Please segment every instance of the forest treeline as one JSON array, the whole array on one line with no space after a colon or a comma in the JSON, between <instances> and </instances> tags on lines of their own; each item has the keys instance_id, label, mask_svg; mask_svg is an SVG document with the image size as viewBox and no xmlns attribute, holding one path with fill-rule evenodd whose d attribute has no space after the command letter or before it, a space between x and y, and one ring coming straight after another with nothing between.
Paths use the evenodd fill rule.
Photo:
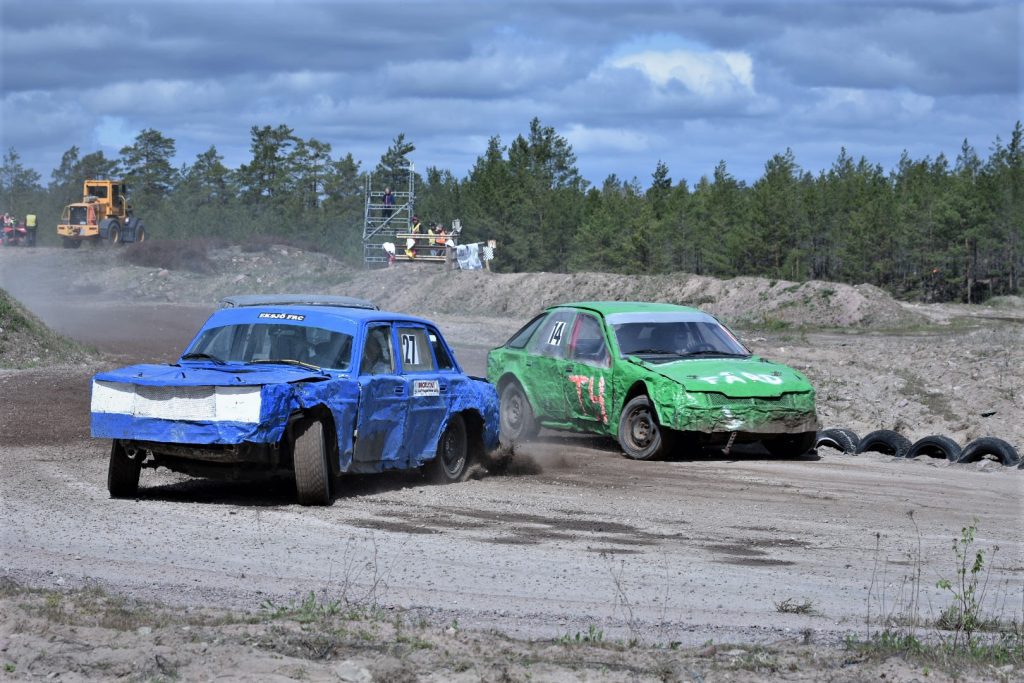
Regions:
<instances>
[{"instance_id":1,"label":"forest treeline","mask_svg":"<svg viewBox=\"0 0 1024 683\"><path fill-rule=\"evenodd\" d=\"M416 176L416 212L426 221L462 220L465 240L494 239L499 243L495 268L505 271L600 271L624 273L686 272L726 278L743 274L790 280L818 279L878 285L902 297L926 301L980 301L994 295L1020 294L1024 254L1024 129L1018 120L1006 142L997 136L983 157L965 139L956 157L912 159L906 152L891 170L841 149L831 167L814 173L802 169L790 149L767 159L762 176L750 185L731 176L725 161L694 183L671 177L670 169L659 161L647 182L610 176L598 187L581 177L571 145L552 128L535 119L509 145L493 136L464 179L435 166ZM55 228L64 204L79 200L85 178L122 177L129 185L136 214L144 219L151 239L210 237L242 242L258 236L280 236L360 263L365 190L368 176L375 191L394 181L416 148L399 133L371 171L349 154L333 155L330 143L298 137L289 126L251 128L251 161L229 169L214 146L197 156L191 164L174 167L175 141L152 129L144 130L112 160L99 151L84 154L76 145L65 152L45 187L39 173L24 167L14 147L6 152L0 172L0 210L39 215L40 243L57 244Z\"/></svg>"}]
</instances>

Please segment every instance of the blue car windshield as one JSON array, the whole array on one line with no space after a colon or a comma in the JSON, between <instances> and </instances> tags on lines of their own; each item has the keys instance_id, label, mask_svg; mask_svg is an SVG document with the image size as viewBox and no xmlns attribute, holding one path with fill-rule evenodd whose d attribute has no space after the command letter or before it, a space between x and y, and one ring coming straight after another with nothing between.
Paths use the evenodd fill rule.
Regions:
<instances>
[{"instance_id":1,"label":"blue car windshield","mask_svg":"<svg viewBox=\"0 0 1024 683\"><path fill-rule=\"evenodd\" d=\"M344 371L351 367L352 335L316 327L287 324L261 323L246 323L210 328L204 331L181 358L185 360L209 360L225 362L250 363L283 361L300 363Z\"/></svg>"}]
</instances>

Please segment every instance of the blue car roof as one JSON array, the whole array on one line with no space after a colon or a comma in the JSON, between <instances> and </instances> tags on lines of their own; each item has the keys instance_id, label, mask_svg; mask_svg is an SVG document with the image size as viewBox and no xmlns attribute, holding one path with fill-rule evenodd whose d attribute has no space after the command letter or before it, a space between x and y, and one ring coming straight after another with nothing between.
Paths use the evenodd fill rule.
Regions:
<instances>
[{"instance_id":1,"label":"blue car roof","mask_svg":"<svg viewBox=\"0 0 1024 683\"><path fill-rule=\"evenodd\" d=\"M344 331L353 332L355 327L367 321L388 321L418 323L436 326L433 322L426 319L399 313L367 309L316 305L271 305L261 306L256 305L240 307L219 309L213 313L203 326L203 328L250 322L277 322L309 325Z\"/></svg>"},{"instance_id":2,"label":"blue car roof","mask_svg":"<svg viewBox=\"0 0 1024 683\"><path fill-rule=\"evenodd\" d=\"M221 307L265 306L274 305L288 306L293 305L310 305L357 308L378 310L378 306L367 300L344 296L309 294L270 294L266 295L242 295L227 297L221 300Z\"/></svg>"}]
</instances>

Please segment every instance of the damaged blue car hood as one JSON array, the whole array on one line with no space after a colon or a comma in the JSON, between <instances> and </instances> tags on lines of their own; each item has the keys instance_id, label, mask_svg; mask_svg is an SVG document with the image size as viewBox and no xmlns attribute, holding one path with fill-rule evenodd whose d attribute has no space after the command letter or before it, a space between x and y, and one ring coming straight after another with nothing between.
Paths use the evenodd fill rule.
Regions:
<instances>
[{"instance_id":1,"label":"damaged blue car hood","mask_svg":"<svg viewBox=\"0 0 1024 683\"><path fill-rule=\"evenodd\" d=\"M289 365L137 365L97 374L92 385L91 431L94 437L177 443L203 444L278 443L287 425L287 415L322 403L343 414L354 414L359 394L358 383L344 377L334 378L322 372Z\"/></svg>"},{"instance_id":2,"label":"damaged blue car hood","mask_svg":"<svg viewBox=\"0 0 1024 683\"><path fill-rule=\"evenodd\" d=\"M179 365L140 364L100 373L95 376L96 380L116 382L139 385L168 386L249 386L283 382L288 383L330 379L329 375L323 372L286 364L251 365L231 364L222 365L192 363Z\"/></svg>"}]
</instances>

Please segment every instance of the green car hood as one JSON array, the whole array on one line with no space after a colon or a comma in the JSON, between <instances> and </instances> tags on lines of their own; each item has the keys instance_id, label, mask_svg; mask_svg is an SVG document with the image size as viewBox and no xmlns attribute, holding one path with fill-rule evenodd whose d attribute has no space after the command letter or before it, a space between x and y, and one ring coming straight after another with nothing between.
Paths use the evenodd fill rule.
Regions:
<instances>
[{"instance_id":1,"label":"green car hood","mask_svg":"<svg viewBox=\"0 0 1024 683\"><path fill-rule=\"evenodd\" d=\"M732 398L767 397L777 397L784 393L813 391L813 387L804 375L789 367L753 356L748 358L727 358L683 359L666 363L652 363L630 356L630 361L680 384L689 392L717 392Z\"/></svg>"}]
</instances>

